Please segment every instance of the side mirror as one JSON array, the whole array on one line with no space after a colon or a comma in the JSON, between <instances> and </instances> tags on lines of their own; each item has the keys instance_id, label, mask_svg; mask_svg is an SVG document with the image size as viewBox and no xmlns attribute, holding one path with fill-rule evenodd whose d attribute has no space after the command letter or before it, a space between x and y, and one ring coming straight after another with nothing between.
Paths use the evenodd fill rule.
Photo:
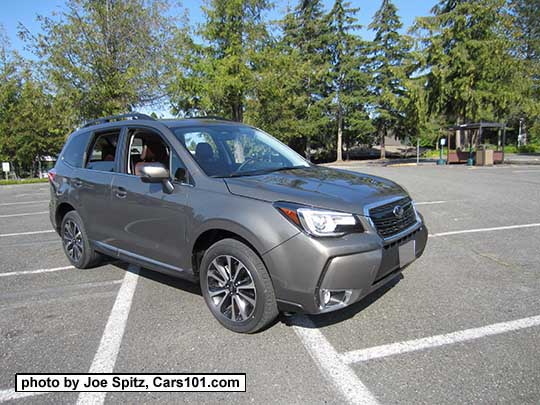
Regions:
<instances>
[{"instance_id":1,"label":"side mirror","mask_svg":"<svg viewBox=\"0 0 540 405\"><path fill-rule=\"evenodd\" d=\"M159 163L146 163L140 166L140 171L141 181L147 183L162 183L164 192L171 194L174 189L174 187L170 180L170 175L168 171L163 164Z\"/></svg>"}]
</instances>

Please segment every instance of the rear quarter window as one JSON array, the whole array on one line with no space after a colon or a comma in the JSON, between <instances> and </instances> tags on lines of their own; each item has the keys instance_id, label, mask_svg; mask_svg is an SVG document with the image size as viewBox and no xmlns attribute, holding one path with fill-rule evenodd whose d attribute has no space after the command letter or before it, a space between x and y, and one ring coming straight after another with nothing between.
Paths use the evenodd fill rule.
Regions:
<instances>
[{"instance_id":1,"label":"rear quarter window","mask_svg":"<svg viewBox=\"0 0 540 405\"><path fill-rule=\"evenodd\" d=\"M62 153L62 160L74 167L78 168L83 166L86 152L91 134L91 132L82 133L70 136Z\"/></svg>"}]
</instances>

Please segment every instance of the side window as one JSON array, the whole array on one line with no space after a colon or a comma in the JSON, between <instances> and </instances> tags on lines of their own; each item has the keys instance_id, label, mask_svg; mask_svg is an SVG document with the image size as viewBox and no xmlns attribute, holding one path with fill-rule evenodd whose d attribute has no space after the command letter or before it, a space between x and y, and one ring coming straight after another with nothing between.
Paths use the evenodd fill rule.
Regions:
<instances>
[{"instance_id":1,"label":"side window","mask_svg":"<svg viewBox=\"0 0 540 405\"><path fill-rule=\"evenodd\" d=\"M74 136L72 135L68 141L62 154L62 159L71 166L79 168L83 166L84 158L88 144L91 132L85 132L87 133L78 134Z\"/></svg>"},{"instance_id":2,"label":"side window","mask_svg":"<svg viewBox=\"0 0 540 405\"><path fill-rule=\"evenodd\" d=\"M129 149L127 165L127 173L133 175L140 176L142 167L147 164L150 165L157 163L161 164L169 170L172 181L187 182L187 174L185 166L178 156L175 151L171 151L170 147L163 140L159 134L143 129L132 129L129 133Z\"/></svg>"},{"instance_id":3,"label":"side window","mask_svg":"<svg viewBox=\"0 0 540 405\"><path fill-rule=\"evenodd\" d=\"M91 150L90 150L86 166L87 169L105 171L114 171L116 150L118 143L120 131L118 130L113 132L101 133L96 134Z\"/></svg>"}]
</instances>

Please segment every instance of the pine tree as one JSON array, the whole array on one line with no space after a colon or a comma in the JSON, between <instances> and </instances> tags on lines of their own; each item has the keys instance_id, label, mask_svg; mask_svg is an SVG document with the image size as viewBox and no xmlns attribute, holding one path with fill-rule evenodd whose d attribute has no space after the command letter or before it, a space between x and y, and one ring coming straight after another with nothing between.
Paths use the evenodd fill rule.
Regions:
<instances>
[{"instance_id":1,"label":"pine tree","mask_svg":"<svg viewBox=\"0 0 540 405\"><path fill-rule=\"evenodd\" d=\"M398 31L403 27L398 15L396 6L389 0L383 0L381 6L374 16L369 28L376 32L372 45L370 66L373 78L372 90L373 94L371 105L373 110L374 120L380 142L380 155L381 159L385 158L385 136L390 135L399 136L398 132L403 125L403 107L405 90L404 83L406 78L405 69L405 58L410 47L406 40Z\"/></svg>"},{"instance_id":2,"label":"pine tree","mask_svg":"<svg viewBox=\"0 0 540 405\"><path fill-rule=\"evenodd\" d=\"M310 159L311 151L314 141L320 142L329 129L330 120L326 113L328 97L331 91L329 84L330 58L328 50L328 25L321 0L300 0L295 8L286 15L283 21L283 45L291 49L290 54L296 53L299 59L299 64L296 68L301 80L294 84L292 89L294 97L290 102L297 122L296 129L302 145L298 146L304 150L306 158Z\"/></svg>"},{"instance_id":3,"label":"pine tree","mask_svg":"<svg viewBox=\"0 0 540 405\"><path fill-rule=\"evenodd\" d=\"M507 34L512 24L512 20L507 12L505 0L443 0L432 9L433 16L417 18L416 29L424 48L426 63L423 68L426 72L429 110L430 114L443 114L450 123L462 123L483 120L492 120L503 121L513 114L522 102L517 77L515 59L512 55L512 44Z\"/></svg>"},{"instance_id":4,"label":"pine tree","mask_svg":"<svg viewBox=\"0 0 540 405\"><path fill-rule=\"evenodd\" d=\"M169 90L170 97L176 113L191 115L196 114L217 114L243 122L247 99L252 95L257 71L254 61L257 55L264 47L268 39L266 24L263 18L264 14L271 6L267 0L212 0L203 8L205 20L198 32L204 40L201 45L191 39L189 33L181 32L179 42L183 42L187 39L188 44L183 45L183 52L179 53L176 62L180 68L175 71L175 79Z\"/></svg>"},{"instance_id":5,"label":"pine tree","mask_svg":"<svg viewBox=\"0 0 540 405\"><path fill-rule=\"evenodd\" d=\"M356 16L360 9L351 7L350 3L342 0L336 0L332 9L327 17L329 29L329 48L331 57L330 74L332 94L330 93L332 110L334 111L337 128L336 156L338 161L343 160L342 151L344 130L352 134L365 133L370 127L365 107L367 103L367 89L369 81L368 75L361 69L366 62L363 53L362 42L353 32L360 28Z\"/></svg>"}]
</instances>

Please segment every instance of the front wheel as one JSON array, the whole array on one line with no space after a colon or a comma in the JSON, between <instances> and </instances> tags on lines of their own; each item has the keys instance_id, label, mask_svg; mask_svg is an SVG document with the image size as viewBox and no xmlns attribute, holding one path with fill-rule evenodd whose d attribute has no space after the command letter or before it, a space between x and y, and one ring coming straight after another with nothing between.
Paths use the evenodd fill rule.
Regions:
<instances>
[{"instance_id":1,"label":"front wheel","mask_svg":"<svg viewBox=\"0 0 540 405\"><path fill-rule=\"evenodd\" d=\"M274 290L270 277L263 262L253 250L240 241L233 239L225 239L216 243L206 251L201 263L200 280L202 292L210 311L221 324L230 330L241 333L255 333L266 326L276 319L278 312Z\"/></svg>"}]
</instances>

